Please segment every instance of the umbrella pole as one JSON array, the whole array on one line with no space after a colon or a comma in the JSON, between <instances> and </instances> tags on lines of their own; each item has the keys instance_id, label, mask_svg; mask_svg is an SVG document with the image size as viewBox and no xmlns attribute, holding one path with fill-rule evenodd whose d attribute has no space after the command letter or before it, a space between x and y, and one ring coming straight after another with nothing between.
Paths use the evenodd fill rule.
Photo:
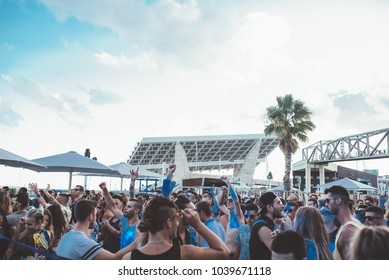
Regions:
<instances>
[{"instance_id":1,"label":"umbrella pole","mask_svg":"<svg viewBox=\"0 0 389 280\"><path fill-rule=\"evenodd\" d=\"M123 175L121 178L120 190L122 191L123 183Z\"/></svg>"},{"instance_id":2,"label":"umbrella pole","mask_svg":"<svg viewBox=\"0 0 389 280\"><path fill-rule=\"evenodd\" d=\"M72 182L72 169L69 174L69 183L68 190L70 191L71 190Z\"/></svg>"}]
</instances>

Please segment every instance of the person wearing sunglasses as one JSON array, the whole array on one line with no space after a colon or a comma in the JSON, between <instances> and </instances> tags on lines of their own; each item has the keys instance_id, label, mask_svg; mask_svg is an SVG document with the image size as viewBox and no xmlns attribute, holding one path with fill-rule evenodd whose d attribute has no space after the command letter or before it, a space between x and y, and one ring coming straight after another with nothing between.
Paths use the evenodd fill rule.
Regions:
<instances>
[{"instance_id":1,"label":"person wearing sunglasses","mask_svg":"<svg viewBox=\"0 0 389 280\"><path fill-rule=\"evenodd\" d=\"M255 204L251 203L250 203L245 206L244 218L246 222L246 224L240 226L236 238L236 242L238 246L237 251L239 254L238 260L248 260L250 259L249 242L251 233L251 229L253 224L258 218L258 208Z\"/></svg>"},{"instance_id":2,"label":"person wearing sunglasses","mask_svg":"<svg viewBox=\"0 0 389 280\"><path fill-rule=\"evenodd\" d=\"M293 226L293 224L297 209L299 208L299 206L297 202L287 202L287 203L284 209L285 214L288 216L292 224Z\"/></svg>"},{"instance_id":3,"label":"person wearing sunglasses","mask_svg":"<svg viewBox=\"0 0 389 280\"><path fill-rule=\"evenodd\" d=\"M381 226L382 224L386 225L386 223L383 223L383 218L384 220L382 209L377 206L370 206L366 208L364 218L365 222L367 226Z\"/></svg>"}]
</instances>

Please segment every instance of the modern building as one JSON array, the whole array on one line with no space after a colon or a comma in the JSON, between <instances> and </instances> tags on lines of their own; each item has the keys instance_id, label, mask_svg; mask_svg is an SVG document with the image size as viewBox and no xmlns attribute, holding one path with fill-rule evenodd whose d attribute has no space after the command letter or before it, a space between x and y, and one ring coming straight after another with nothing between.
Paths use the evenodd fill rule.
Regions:
<instances>
[{"instance_id":1,"label":"modern building","mask_svg":"<svg viewBox=\"0 0 389 280\"><path fill-rule=\"evenodd\" d=\"M178 183L185 179L191 178L191 172L208 172L219 170L233 169L235 178L248 185L252 185L254 172L258 164L265 161L266 157L278 146L278 139L273 136L266 136L263 134L246 134L242 135L224 135L202 136L160 137L154 137L144 138L137 144L129 158L128 163L135 166L140 166L146 169L161 173L173 162L178 166L175 175L175 181Z\"/></svg>"},{"instance_id":2,"label":"modern building","mask_svg":"<svg viewBox=\"0 0 389 280\"><path fill-rule=\"evenodd\" d=\"M353 169L334 164L335 163L315 164L308 164L304 161L300 161L292 166L293 178L293 185L301 190L311 192L316 192L316 186L321 185L344 178L348 178L365 184L377 188L378 186L377 175L370 172L366 172ZM311 184L308 189L306 186L306 170L309 170L310 174L309 175Z\"/></svg>"}]
</instances>

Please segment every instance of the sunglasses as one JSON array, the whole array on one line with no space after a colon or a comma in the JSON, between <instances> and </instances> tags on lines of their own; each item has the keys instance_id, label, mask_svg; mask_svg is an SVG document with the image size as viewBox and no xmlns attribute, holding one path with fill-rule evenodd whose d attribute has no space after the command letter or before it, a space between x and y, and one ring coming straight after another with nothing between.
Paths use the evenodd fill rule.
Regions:
<instances>
[{"instance_id":1,"label":"sunglasses","mask_svg":"<svg viewBox=\"0 0 389 280\"><path fill-rule=\"evenodd\" d=\"M253 220L255 217L255 215L253 214L247 215L249 214L244 214L244 218L247 219L249 218Z\"/></svg>"},{"instance_id":2,"label":"sunglasses","mask_svg":"<svg viewBox=\"0 0 389 280\"><path fill-rule=\"evenodd\" d=\"M365 216L364 218L365 220L368 219L366 220L371 221L376 218L380 218L381 217L369 216Z\"/></svg>"},{"instance_id":3,"label":"sunglasses","mask_svg":"<svg viewBox=\"0 0 389 280\"><path fill-rule=\"evenodd\" d=\"M293 208L288 208L284 210L286 213L291 213L296 210Z\"/></svg>"},{"instance_id":4,"label":"sunglasses","mask_svg":"<svg viewBox=\"0 0 389 280\"><path fill-rule=\"evenodd\" d=\"M228 204L229 203L232 203L233 201L233 199L227 199Z\"/></svg>"}]
</instances>

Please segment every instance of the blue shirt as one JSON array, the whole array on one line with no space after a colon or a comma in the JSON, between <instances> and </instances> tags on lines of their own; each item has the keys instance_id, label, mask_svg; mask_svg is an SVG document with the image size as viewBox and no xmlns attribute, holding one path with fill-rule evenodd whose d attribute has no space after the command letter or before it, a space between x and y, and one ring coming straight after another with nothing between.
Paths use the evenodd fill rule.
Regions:
<instances>
[{"instance_id":1,"label":"blue shirt","mask_svg":"<svg viewBox=\"0 0 389 280\"><path fill-rule=\"evenodd\" d=\"M223 242L225 242L225 231L222 225L218 222L212 218L205 222L205 226L207 227L218 236L220 237ZM201 238L201 247L209 247L208 243L206 241L202 236Z\"/></svg>"},{"instance_id":2,"label":"blue shirt","mask_svg":"<svg viewBox=\"0 0 389 280\"><path fill-rule=\"evenodd\" d=\"M104 250L97 242L87 237L87 236L84 232L76 231L72 230L65 234L61 239L58 246L57 255L68 259L75 260L91 260L102 251Z\"/></svg>"},{"instance_id":3,"label":"blue shirt","mask_svg":"<svg viewBox=\"0 0 389 280\"><path fill-rule=\"evenodd\" d=\"M122 229L120 241L120 249L124 248L133 242L136 238L136 234L137 224L133 225L132 226L128 224L128 220L123 214L120 218L120 222L122 226Z\"/></svg>"},{"instance_id":4,"label":"blue shirt","mask_svg":"<svg viewBox=\"0 0 389 280\"><path fill-rule=\"evenodd\" d=\"M249 228L247 224L246 224L239 227L237 236L236 237L236 243L240 244L240 251L239 260L250 260L249 242L251 233L251 229Z\"/></svg>"},{"instance_id":5,"label":"blue shirt","mask_svg":"<svg viewBox=\"0 0 389 280\"><path fill-rule=\"evenodd\" d=\"M310 240L305 240L306 249L307 255L307 260L318 260L318 256L316 251L316 247L314 243Z\"/></svg>"}]
</instances>

